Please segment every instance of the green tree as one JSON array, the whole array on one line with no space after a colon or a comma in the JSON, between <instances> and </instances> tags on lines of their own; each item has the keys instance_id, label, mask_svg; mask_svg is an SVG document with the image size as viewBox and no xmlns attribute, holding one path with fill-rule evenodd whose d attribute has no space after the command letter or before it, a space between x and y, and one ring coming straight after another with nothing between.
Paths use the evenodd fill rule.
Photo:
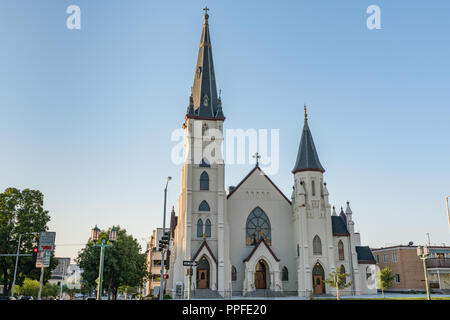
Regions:
<instances>
[{"instance_id":1,"label":"green tree","mask_svg":"<svg viewBox=\"0 0 450 320\"><path fill-rule=\"evenodd\" d=\"M341 300L341 290L342 290L350 286L351 286L352 282L347 282L346 279L351 275L349 274L344 272L343 266L341 265L333 272L329 274L329 278L324 280L325 283L334 288L337 288L337 300Z\"/></svg>"},{"instance_id":2,"label":"green tree","mask_svg":"<svg viewBox=\"0 0 450 320\"><path fill-rule=\"evenodd\" d=\"M51 297L55 297L59 295L60 287L57 285L48 283L43 286L41 295L45 298Z\"/></svg>"},{"instance_id":3,"label":"green tree","mask_svg":"<svg viewBox=\"0 0 450 320\"><path fill-rule=\"evenodd\" d=\"M49 214L43 207L44 196L40 191L36 190L25 189L21 191L15 188L8 188L2 193L0 193L0 253L16 253L19 237L21 235L20 253L32 254L32 248L38 246L39 236L39 232L48 231L47 225L50 220ZM0 257L0 280L4 287L4 294L9 295L11 290L13 279L15 263L15 257ZM40 275L40 270L35 268L31 257L20 257L18 267L16 283L21 285L26 278L39 279ZM45 269L44 278L44 283L50 278L52 269L56 267L58 261L52 255L50 267Z\"/></svg>"},{"instance_id":4,"label":"green tree","mask_svg":"<svg viewBox=\"0 0 450 320\"><path fill-rule=\"evenodd\" d=\"M126 230L117 226L117 240L104 250L104 255L103 281L102 288L112 294L113 299L117 299L117 295L119 287L126 286L135 287L141 285L148 276L146 258L146 254L141 252L141 248L138 242L131 235L127 235ZM83 271L83 283L91 287L96 287L96 282L99 275L100 248L95 246L93 242L89 240L85 247L81 251L76 260L78 264ZM109 230L101 232L99 239L108 240Z\"/></svg>"},{"instance_id":5,"label":"green tree","mask_svg":"<svg viewBox=\"0 0 450 320\"><path fill-rule=\"evenodd\" d=\"M27 278L22 282L24 283L20 286L19 293L20 295L27 296L32 296L37 299L39 287L39 281Z\"/></svg>"},{"instance_id":6,"label":"green tree","mask_svg":"<svg viewBox=\"0 0 450 320\"><path fill-rule=\"evenodd\" d=\"M382 297L384 300L384 290L388 288L392 287L395 277L392 273L392 271L389 267L385 267L385 268L378 271L376 275L377 287L381 289L382 293Z\"/></svg>"}]
</instances>

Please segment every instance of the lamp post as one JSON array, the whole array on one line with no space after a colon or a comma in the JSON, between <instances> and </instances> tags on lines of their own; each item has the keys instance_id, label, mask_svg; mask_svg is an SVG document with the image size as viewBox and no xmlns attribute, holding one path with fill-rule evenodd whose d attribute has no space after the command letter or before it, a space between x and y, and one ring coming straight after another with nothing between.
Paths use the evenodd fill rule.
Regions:
<instances>
[{"instance_id":1,"label":"lamp post","mask_svg":"<svg viewBox=\"0 0 450 320\"><path fill-rule=\"evenodd\" d=\"M161 252L161 263L160 282L160 286L159 299L162 300L163 298L163 284L164 264L164 255L165 253L164 248ZM169 175L169 177L167 177L166 185L164 191L164 203L163 222L163 235L165 235L165 230L166 212L166 208L167 192L168 182L172 179Z\"/></svg>"},{"instance_id":2,"label":"lamp post","mask_svg":"<svg viewBox=\"0 0 450 320\"><path fill-rule=\"evenodd\" d=\"M111 246L111 244L107 244L105 239L102 239L100 244L96 244L99 240L100 230L96 225L95 227L92 231L91 239L94 243L96 247L100 247L101 249L100 255L99 276L99 280L97 290L97 300L101 300L102 286L103 271L104 259L104 252L105 248ZM109 239L108 237L109 242L113 242L116 241L117 233L116 227L112 227L112 228L109 233Z\"/></svg>"},{"instance_id":3,"label":"lamp post","mask_svg":"<svg viewBox=\"0 0 450 320\"><path fill-rule=\"evenodd\" d=\"M431 300L430 292L429 288L427 271L426 264L426 259L428 258L429 254L429 248L425 245L423 248L420 246L417 247L417 254L419 257L419 258L423 260L424 271L425 277L425 282L427 295L427 299L430 300Z\"/></svg>"}]
</instances>

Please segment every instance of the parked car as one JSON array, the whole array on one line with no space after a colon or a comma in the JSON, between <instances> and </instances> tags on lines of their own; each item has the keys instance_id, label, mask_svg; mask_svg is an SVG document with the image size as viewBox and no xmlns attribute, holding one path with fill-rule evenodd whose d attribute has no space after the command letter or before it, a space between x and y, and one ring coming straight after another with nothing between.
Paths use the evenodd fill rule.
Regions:
<instances>
[{"instance_id":1,"label":"parked car","mask_svg":"<svg viewBox=\"0 0 450 320\"><path fill-rule=\"evenodd\" d=\"M15 297L5 296L0 296L0 300L16 300L16 298Z\"/></svg>"},{"instance_id":2,"label":"parked car","mask_svg":"<svg viewBox=\"0 0 450 320\"><path fill-rule=\"evenodd\" d=\"M19 300L34 300L33 296L21 296L20 295Z\"/></svg>"}]
</instances>

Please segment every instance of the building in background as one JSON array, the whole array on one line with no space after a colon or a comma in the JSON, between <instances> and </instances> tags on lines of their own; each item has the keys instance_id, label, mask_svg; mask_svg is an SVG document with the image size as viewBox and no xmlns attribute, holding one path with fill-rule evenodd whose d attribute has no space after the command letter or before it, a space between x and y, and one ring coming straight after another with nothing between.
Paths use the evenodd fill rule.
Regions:
<instances>
[{"instance_id":1,"label":"building in background","mask_svg":"<svg viewBox=\"0 0 450 320\"><path fill-rule=\"evenodd\" d=\"M394 283L390 290L395 291L414 290L425 291L425 280L423 262L417 255L417 246L412 245L402 245L372 249L372 252L377 262L377 265L382 269L386 267L390 268L395 276ZM437 291L439 290L445 293L450 292L450 246L430 246L430 255L426 262L427 271L431 289Z\"/></svg>"},{"instance_id":2,"label":"building in background","mask_svg":"<svg viewBox=\"0 0 450 320\"><path fill-rule=\"evenodd\" d=\"M53 284L57 284L58 286L61 284L61 280L65 285L64 280L67 275L68 275L68 271L70 264L71 258L57 257L56 259L58 260L58 264L55 269L51 272L51 277L49 281L49 283Z\"/></svg>"},{"instance_id":3,"label":"building in background","mask_svg":"<svg viewBox=\"0 0 450 320\"><path fill-rule=\"evenodd\" d=\"M163 228L158 228L153 231L147 244L147 270L150 274L150 279L146 281L145 286L145 295L151 295L152 291L155 286L160 286L161 262L161 251L158 251L158 245L159 241L163 235ZM167 270L169 265L166 261L166 268ZM167 232L170 229L166 228Z\"/></svg>"}]
</instances>

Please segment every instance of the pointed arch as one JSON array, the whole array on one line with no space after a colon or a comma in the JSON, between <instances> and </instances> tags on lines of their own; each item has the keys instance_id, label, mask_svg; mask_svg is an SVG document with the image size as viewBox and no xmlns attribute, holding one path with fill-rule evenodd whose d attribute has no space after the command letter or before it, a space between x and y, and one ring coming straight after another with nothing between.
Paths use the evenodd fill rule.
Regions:
<instances>
[{"instance_id":1,"label":"pointed arch","mask_svg":"<svg viewBox=\"0 0 450 320\"><path fill-rule=\"evenodd\" d=\"M320 237L317 234L313 239L313 255L322 255L322 245Z\"/></svg>"},{"instance_id":2,"label":"pointed arch","mask_svg":"<svg viewBox=\"0 0 450 320\"><path fill-rule=\"evenodd\" d=\"M205 223L205 233L207 238L210 238L211 236L211 223L210 219L207 219Z\"/></svg>"},{"instance_id":3,"label":"pointed arch","mask_svg":"<svg viewBox=\"0 0 450 320\"><path fill-rule=\"evenodd\" d=\"M236 266L232 266L231 273L231 277L232 281L237 281L237 271L235 267Z\"/></svg>"},{"instance_id":4,"label":"pointed arch","mask_svg":"<svg viewBox=\"0 0 450 320\"><path fill-rule=\"evenodd\" d=\"M339 260L341 260L341 261L345 260L344 249L344 245L341 239L338 243L338 252Z\"/></svg>"},{"instance_id":5,"label":"pointed arch","mask_svg":"<svg viewBox=\"0 0 450 320\"><path fill-rule=\"evenodd\" d=\"M246 246L253 246L258 244L259 240L264 239L268 245L271 245L271 226L269 218L266 214L260 207L255 207L249 215L247 219L246 226Z\"/></svg>"},{"instance_id":6,"label":"pointed arch","mask_svg":"<svg viewBox=\"0 0 450 320\"><path fill-rule=\"evenodd\" d=\"M200 203L199 208L198 210L201 211L210 211L210 207L208 203L204 200Z\"/></svg>"},{"instance_id":7,"label":"pointed arch","mask_svg":"<svg viewBox=\"0 0 450 320\"><path fill-rule=\"evenodd\" d=\"M203 171L200 177L200 190L209 190L209 176L207 172L205 171Z\"/></svg>"},{"instance_id":8,"label":"pointed arch","mask_svg":"<svg viewBox=\"0 0 450 320\"><path fill-rule=\"evenodd\" d=\"M198 166L203 167L210 167L210 164L207 158L202 158L201 164Z\"/></svg>"},{"instance_id":9,"label":"pointed arch","mask_svg":"<svg viewBox=\"0 0 450 320\"><path fill-rule=\"evenodd\" d=\"M198 219L197 224L197 237L203 237L203 221L200 219Z\"/></svg>"},{"instance_id":10,"label":"pointed arch","mask_svg":"<svg viewBox=\"0 0 450 320\"><path fill-rule=\"evenodd\" d=\"M289 279L288 270L286 266L284 266L282 270L282 281L288 281Z\"/></svg>"}]
</instances>

